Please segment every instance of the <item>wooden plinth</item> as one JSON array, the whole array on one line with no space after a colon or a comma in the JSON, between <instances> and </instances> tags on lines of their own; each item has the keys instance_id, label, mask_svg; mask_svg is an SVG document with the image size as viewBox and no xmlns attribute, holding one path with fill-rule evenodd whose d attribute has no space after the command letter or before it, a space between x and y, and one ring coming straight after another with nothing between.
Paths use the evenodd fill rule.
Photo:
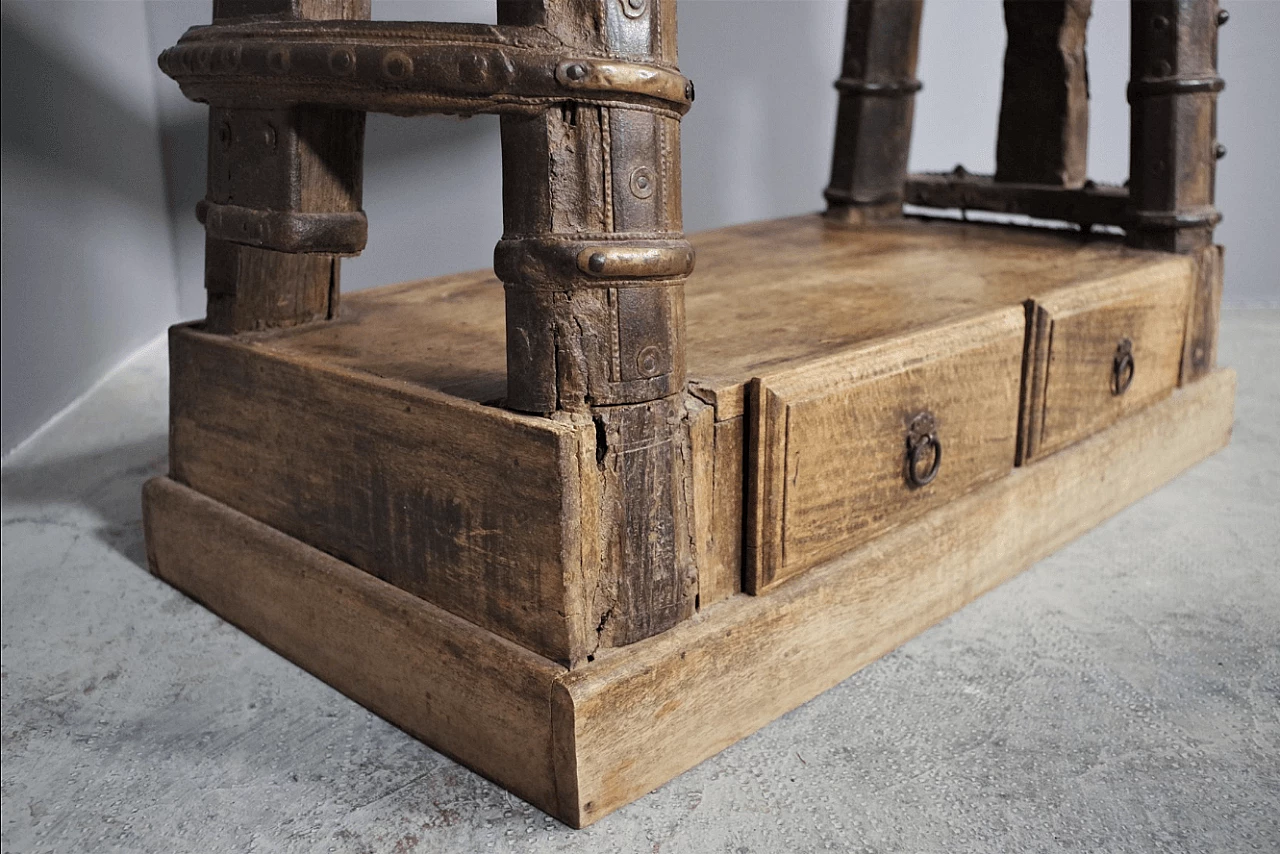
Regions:
<instances>
[{"instance_id":1,"label":"wooden plinth","mask_svg":"<svg viewBox=\"0 0 1280 854\"><path fill-rule=\"evenodd\" d=\"M823 691L1225 445L1231 433L1235 372L1221 369L1084 440L949 502L829 563L811 569L761 596L733 595L664 634L630 646L604 651L572 671L166 478L148 482L143 499L151 571L369 709L572 826L585 826L642 795Z\"/></svg>"}]
</instances>

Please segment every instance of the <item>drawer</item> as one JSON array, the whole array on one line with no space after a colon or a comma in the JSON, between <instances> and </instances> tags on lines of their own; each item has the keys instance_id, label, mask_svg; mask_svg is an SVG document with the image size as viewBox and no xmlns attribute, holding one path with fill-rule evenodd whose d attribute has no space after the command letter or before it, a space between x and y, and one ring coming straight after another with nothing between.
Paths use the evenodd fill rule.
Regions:
<instances>
[{"instance_id":1,"label":"drawer","mask_svg":"<svg viewBox=\"0 0 1280 854\"><path fill-rule=\"evenodd\" d=\"M800 368L752 381L749 404L750 431L744 581L748 592L758 593L812 566L836 556L983 483L1007 474L1015 464L1019 400L1026 322L1023 307L1013 307L837 354Z\"/></svg>"},{"instance_id":2,"label":"drawer","mask_svg":"<svg viewBox=\"0 0 1280 854\"><path fill-rule=\"evenodd\" d=\"M1192 281L1189 267L1163 265L1142 279L1133 277L1059 292L1031 301L1029 313L1027 384L1021 428L1020 462L1028 462L1071 444L1114 423L1118 419L1167 396L1178 385L1185 326Z\"/></svg>"}]
</instances>

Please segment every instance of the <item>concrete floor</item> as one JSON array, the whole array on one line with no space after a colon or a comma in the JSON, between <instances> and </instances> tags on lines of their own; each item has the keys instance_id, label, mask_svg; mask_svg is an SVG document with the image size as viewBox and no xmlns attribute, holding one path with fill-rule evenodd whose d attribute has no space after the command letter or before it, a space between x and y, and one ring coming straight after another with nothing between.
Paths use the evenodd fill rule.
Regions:
<instances>
[{"instance_id":1,"label":"concrete floor","mask_svg":"<svg viewBox=\"0 0 1280 854\"><path fill-rule=\"evenodd\" d=\"M166 375L162 344L141 355L65 418L6 462L3 471L3 852L456 852L475 851L704 852L1280 851L1280 312L1227 313L1220 360L1241 372L1236 429L1230 448L832 690L586 831L571 831L368 713L147 574L139 518L139 485L166 468Z\"/></svg>"}]
</instances>

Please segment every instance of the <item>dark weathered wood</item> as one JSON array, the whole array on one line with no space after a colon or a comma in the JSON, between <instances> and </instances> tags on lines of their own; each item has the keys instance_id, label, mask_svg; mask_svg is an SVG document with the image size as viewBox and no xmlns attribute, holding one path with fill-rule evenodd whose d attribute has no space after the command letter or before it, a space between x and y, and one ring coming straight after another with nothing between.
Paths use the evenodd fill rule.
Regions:
<instances>
[{"instance_id":1,"label":"dark weathered wood","mask_svg":"<svg viewBox=\"0 0 1280 854\"><path fill-rule=\"evenodd\" d=\"M697 586L688 539L689 518L687 428L684 422L684 281L693 261L682 232L678 117L627 106L569 103L530 116L503 115L504 238L495 255L495 266L506 287L507 406L532 413L589 412L598 425L605 489L600 524L608 545L615 603L601 626L601 638L624 644L658 632L693 613ZM567 49L675 67L674 0L605 3L596 26L582 29L583 11L574 5L545 2L535 9L499 5L499 24L539 24L565 41ZM570 79L586 73L585 64L567 69Z\"/></svg>"},{"instance_id":2,"label":"dark weathered wood","mask_svg":"<svg viewBox=\"0 0 1280 854\"><path fill-rule=\"evenodd\" d=\"M853 222L900 216L911 133L915 93L921 87L915 77L923 0L849 0L841 75L835 84L840 94L830 183L825 193L829 216Z\"/></svg>"},{"instance_id":3,"label":"dark weathered wood","mask_svg":"<svg viewBox=\"0 0 1280 854\"><path fill-rule=\"evenodd\" d=\"M209 115L208 192L198 211L206 228L206 285L209 299L206 330L218 333L233 333L309 322L335 316L339 300L339 253L358 252L364 245L366 229L361 200L364 113L309 105L274 109L244 109L213 106ZM270 0L254 4L239 0L217 0L214 5L214 23L225 24L271 18L282 20L369 19L369 0ZM214 62L213 51L196 59Z\"/></svg>"},{"instance_id":4,"label":"dark weathered wood","mask_svg":"<svg viewBox=\"0 0 1280 854\"><path fill-rule=\"evenodd\" d=\"M1040 184L1001 183L986 175L974 175L959 169L950 173L910 175L906 183L906 202L917 206L945 209L973 210L1023 215L1041 219L1075 223L1083 226L1100 225L1126 226L1130 221L1129 194L1124 187L1088 183L1077 189Z\"/></svg>"},{"instance_id":5,"label":"dark weathered wood","mask_svg":"<svg viewBox=\"0 0 1280 854\"><path fill-rule=\"evenodd\" d=\"M1128 91L1131 113L1130 146L1130 190L1134 220L1128 236L1134 246L1193 254L1211 244L1213 229L1220 217L1214 206L1215 163L1219 152L1216 136L1216 97L1224 84L1217 74L1217 32L1219 9L1216 0L1133 0L1131 7L1131 67Z\"/></svg>"},{"instance_id":6,"label":"dark weathered wood","mask_svg":"<svg viewBox=\"0 0 1280 854\"><path fill-rule=\"evenodd\" d=\"M1089 100L1085 45L1087 21L1091 13L1092 0L1004 0L1004 13L1007 35L996 158L995 181L1051 185L1076 188L1086 181Z\"/></svg>"}]
</instances>

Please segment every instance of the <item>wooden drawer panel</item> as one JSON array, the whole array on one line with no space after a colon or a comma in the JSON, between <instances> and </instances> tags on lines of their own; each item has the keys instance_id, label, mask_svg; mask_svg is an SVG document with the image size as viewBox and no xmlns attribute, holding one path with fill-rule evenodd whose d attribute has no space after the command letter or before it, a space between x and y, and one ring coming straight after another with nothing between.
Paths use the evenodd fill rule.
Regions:
<instances>
[{"instance_id":1,"label":"wooden drawer panel","mask_svg":"<svg viewBox=\"0 0 1280 854\"><path fill-rule=\"evenodd\" d=\"M809 567L836 556L979 485L1010 472L1015 460L1025 324L1024 309L1015 307L836 355L796 370L754 381L751 393L751 434L745 583L749 592L759 593ZM936 477L924 484L908 482L909 433L922 414L931 417L941 457ZM936 446L926 441L917 453L917 481L926 480Z\"/></svg>"},{"instance_id":2,"label":"wooden drawer panel","mask_svg":"<svg viewBox=\"0 0 1280 854\"><path fill-rule=\"evenodd\" d=\"M1167 396L1178 384L1191 280L1190 269L1165 265L1148 274L1059 292L1033 301L1029 314L1027 393L1025 397L1020 462L1027 462L1071 444L1106 427L1122 417Z\"/></svg>"}]
</instances>

